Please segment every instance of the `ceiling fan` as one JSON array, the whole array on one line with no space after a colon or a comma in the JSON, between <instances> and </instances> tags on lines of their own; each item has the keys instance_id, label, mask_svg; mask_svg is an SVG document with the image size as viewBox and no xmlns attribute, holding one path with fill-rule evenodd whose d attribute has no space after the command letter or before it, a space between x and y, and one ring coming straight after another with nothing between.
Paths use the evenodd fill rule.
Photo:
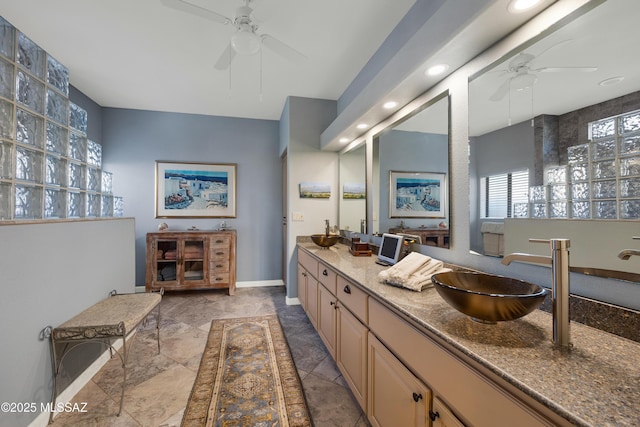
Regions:
<instances>
[{"instance_id":1,"label":"ceiling fan","mask_svg":"<svg viewBox=\"0 0 640 427\"><path fill-rule=\"evenodd\" d=\"M545 67L533 68L532 63L545 53L552 49L571 41L572 40L564 40L548 48L536 56L530 53L522 52L509 61L506 70L501 70L503 75L509 76L496 90L490 97L490 101L499 101L505 97L511 90L520 91L532 87L536 82L538 78L536 73L546 73L572 71L575 72L590 72L597 71L597 67L575 67L571 66L565 67Z\"/></svg>"},{"instance_id":2,"label":"ceiling fan","mask_svg":"<svg viewBox=\"0 0 640 427\"><path fill-rule=\"evenodd\" d=\"M229 43L216 62L215 68L219 70L227 69L237 54L246 55L252 55L261 51L263 45L286 59L298 63L304 61L306 56L287 44L267 34L261 34L257 32L259 27L253 16L253 10L250 6L253 0L244 0L244 5L237 8L234 19L232 19L213 11L182 0L160 0L164 6L195 15L225 25L232 25L237 30L232 36Z\"/></svg>"}]
</instances>

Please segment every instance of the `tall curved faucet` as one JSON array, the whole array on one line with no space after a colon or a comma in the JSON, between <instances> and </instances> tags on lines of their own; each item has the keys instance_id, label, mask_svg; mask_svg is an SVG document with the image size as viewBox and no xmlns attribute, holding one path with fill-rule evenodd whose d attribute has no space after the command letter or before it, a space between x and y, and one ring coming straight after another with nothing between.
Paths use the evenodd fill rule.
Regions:
<instances>
[{"instance_id":1,"label":"tall curved faucet","mask_svg":"<svg viewBox=\"0 0 640 427\"><path fill-rule=\"evenodd\" d=\"M640 256L640 249L625 249L621 251L616 255L622 260L627 260L632 256ZM633 236L632 239L636 240L640 240L640 236Z\"/></svg>"},{"instance_id":2,"label":"tall curved faucet","mask_svg":"<svg viewBox=\"0 0 640 427\"><path fill-rule=\"evenodd\" d=\"M569 255L570 239L529 239L530 242L539 243L550 243L551 256L546 256L521 253L514 253L504 256L502 263L507 266L513 261L519 261L551 265L552 269L552 305L553 327L553 340L554 344L562 347L570 347L570 337L569 292Z\"/></svg>"}]
</instances>

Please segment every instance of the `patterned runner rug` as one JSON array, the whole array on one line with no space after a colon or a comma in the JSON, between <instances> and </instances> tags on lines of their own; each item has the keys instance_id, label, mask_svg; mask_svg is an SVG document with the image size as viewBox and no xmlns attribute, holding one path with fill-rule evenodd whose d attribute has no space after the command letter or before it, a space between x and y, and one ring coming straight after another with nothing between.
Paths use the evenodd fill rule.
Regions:
<instances>
[{"instance_id":1,"label":"patterned runner rug","mask_svg":"<svg viewBox=\"0 0 640 427\"><path fill-rule=\"evenodd\" d=\"M213 320L197 376L183 416L182 427L236 426L240 427L259 426L295 427L312 425L300 381L277 315Z\"/></svg>"}]
</instances>

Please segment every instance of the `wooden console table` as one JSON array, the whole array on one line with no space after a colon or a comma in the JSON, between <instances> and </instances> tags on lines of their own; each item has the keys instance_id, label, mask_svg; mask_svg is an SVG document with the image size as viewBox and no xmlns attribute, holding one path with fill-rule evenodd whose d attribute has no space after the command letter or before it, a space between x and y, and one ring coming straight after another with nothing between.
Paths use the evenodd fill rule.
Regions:
<instances>
[{"instance_id":1,"label":"wooden console table","mask_svg":"<svg viewBox=\"0 0 640 427\"><path fill-rule=\"evenodd\" d=\"M123 368L123 378L120 404L118 416L122 410L126 380L127 346L126 340L128 336L132 338L140 324L145 323L150 313L155 310L156 329L158 350L160 352L159 328L160 316L160 304L163 292L153 293L118 294L113 290L109 297L97 303L55 328L48 326L42 332L43 338L50 338L53 374L52 409L48 423L52 422L57 396L57 380L64 357L72 350L80 345L92 342L98 342L108 347L112 357L114 351L120 357ZM114 344L122 338L122 346L119 352L115 349ZM129 350L132 344L130 340Z\"/></svg>"},{"instance_id":2,"label":"wooden console table","mask_svg":"<svg viewBox=\"0 0 640 427\"><path fill-rule=\"evenodd\" d=\"M389 233L403 233L417 235L421 237L423 245L427 245L448 248L449 246L449 229L437 228L428 228L414 228L410 229L404 228L390 228Z\"/></svg>"}]
</instances>

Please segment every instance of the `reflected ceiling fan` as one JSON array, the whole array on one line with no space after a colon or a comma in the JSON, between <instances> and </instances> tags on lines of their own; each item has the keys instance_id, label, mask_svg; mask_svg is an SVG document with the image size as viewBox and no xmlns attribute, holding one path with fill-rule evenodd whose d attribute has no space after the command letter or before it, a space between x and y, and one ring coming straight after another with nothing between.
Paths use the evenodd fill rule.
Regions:
<instances>
[{"instance_id":1,"label":"reflected ceiling fan","mask_svg":"<svg viewBox=\"0 0 640 427\"><path fill-rule=\"evenodd\" d=\"M536 73L571 72L590 72L597 71L597 67L576 67L572 66L562 67L545 67L533 68L532 63L545 53L566 43L572 41L569 39L560 42L548 48L536 56L525 52L521 52L509 61L506 70L496 70L502 72L502 74L509 76L496 90L490 97L490 101L499 101L513 90L520 91L534 86L538 78Z\"/></svg>"},{"instance_id":2,"label":"reflected ceiling fan","mask_svg":"<svg viewBox=\"0 0 640 427\"><path fill-rule=\"evenodd\" d=\"M306 56L287 44L267 34L261 34L257 32L259 27L253 15L253 10L250 6L253 0L243 0L245 5L237 7L234 19L224 16L206 8L201 7L183 0L160 0L164 6L195 15L225 25L232 25L236 30L232 36L229 43L216 62L215 69L224 70L228 68L237 54L246 55L252 55L262 51L262 45L267 47L284 58L295 63L299 63L306 60Z\"/></svg>"}]
</instances>

